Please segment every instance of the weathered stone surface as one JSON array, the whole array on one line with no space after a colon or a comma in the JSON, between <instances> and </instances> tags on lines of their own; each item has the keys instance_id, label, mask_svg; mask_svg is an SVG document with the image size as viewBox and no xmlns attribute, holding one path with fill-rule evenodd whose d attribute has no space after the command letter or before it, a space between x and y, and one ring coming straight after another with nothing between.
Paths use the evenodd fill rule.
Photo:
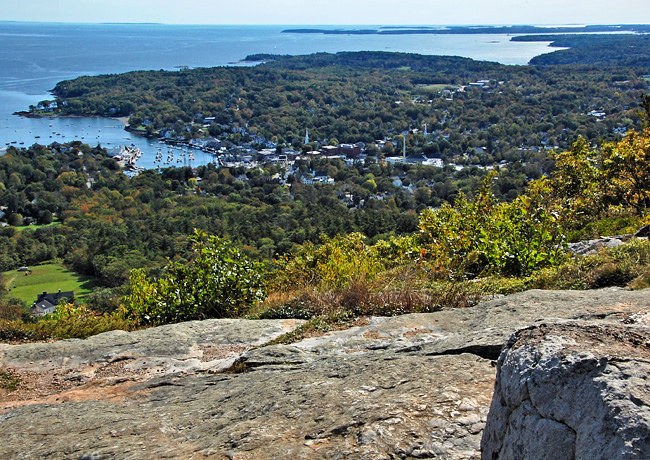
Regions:
<instances>
[{"instance_id":1,"label":"weathered stone surface","mask_svg":"<svg viewBox=\"0 0 650 460\"><path fill-rule=\"evenodd\" d=\"M246 350L263 344L299 326L304 321L296 320L274 320L252 321L232 319L195 321L132 332L114 331L98 335L85 340L65 340L52 343L38 343L19 345L0 345L0 368L17 371L25 383L20 390L0 398L0 412L27 403L39 402L44 403L109 398L121 393L133 384L159 375L196 372L216 372L229 368Z\"/></svg>"},{"instance_id":2,"label":"weathered stone surface","mask_svg":"<svg viewBox=\"0 0 650 460\"><path fill-rule=\"evenodd\" d=\"M287 332L292 331L305 321L298 320L269 320L251 321L236 319L222 319L218 320L195 321L147 329L134 332L114 331L98 335L82 341L77 339L60 341L52 343L38 343L16 346L0 345L0 362L6 366L17 365L24 369L35 370L71 368L103 362L115 362L125 360L155 360L168 369L174 369L175 361L210 361L212 346L239 346L247 348L263 344Z\"/></svg>"},{"instance_id":3,"label":"weathered stone surface","mask_svg":"<svg viewBox=\"0 0 650 460\"><path fill-rule=\"evenodd\" d=\"M342 458L478 458L480 440L494 388L495 361L505 342L517 330L548 318L585 319L607 324L647 322L650 290L633 292L614 288L588 292L532 291L486 302L472 308L386 318L369 318L368 324L291 344L251 348L298 324L279 321L246 326L247 322L188 323L129 334L114 333L83 341L0 347L0 368L8 369L26 379L45 367L60 380L47 382L42 394L33 386L22 399L8 394L0 409L0 458L78 458L95 454L99 458ZM544 423L538 427L543 433L561 431L562 427ZM225 361L237 364L224 374ZM213 347L206 358L206 347Z\"/></svg>"},{"instance_id":4,"label":"weathered stone surface","mask_svg":"<svg viewBox=\"0 0 650 460\"><path fill-rule=\"evenodd\" d=\"M578 255L592 255L597 253L602 248L612 248L620 246L630 239L631 235L622 235L620 236L602 237L597 239L587 240L569 244L568 249L571 252Z\"/></svg>"},{"instance_id":5,"label":"weathered stone surface","mask_svg":"<svg viewBox=\"0 0 650 460\"><path fill-rule=\"evenodd\" d=\"M428 314L412 314L389 318L371 318L368 325L354 328L321 337L310 338L292 346L321 355L336 353L348 353L355 350L372 349L400 350L418 348L429 354L470 352L491 359L497 359L503 345L514 331L540 321L545 321L553 318L568 319L598 320L608 322L642 322L650 312L650 290L630 291L619 288L609 288L593 291L555 291L533 290L483 302L475 307L463 309L450 309Z\"/></svg>"},{"instance_id":6,"label":"weathered stone surface","mask_svg":"<svg viewBox=\"0 0 650 460\"><path fill-rule=\"evenodd\" d=\"M386 356L372 354L341 360L321 360L296 369L260 369L236 375L202 374L159 378L131 388L131 394L118 401L100 401L19 408L0 417L3 456L16 457L27 451L32 457L49 456L60 457L96 454L110 458L147 458L225 455L229 452L236 458L330 458L335 457L384 458L399 451L409 455L416 451L444 450L460 458L477 457L481 431L453 422L458 415L472 416L476 423L484 424L495 372L488 362L471 355L438 357L406 356L386 360ZM460 413L462 399L468 399Z\"/></svg>"},{"instance_id":7,"label":"weathered stone surface","mask_svg":"<svg viewBox=\"0 0 650 460\"><path fill-rule=\"evenodd\" d=\"M577 459L650 459L650 330L646 327L596 323L583 321L537 325L517 332L509 341L499 360L494 396L482 441L483 459L520 459L524 458Z\"/></svg>"}]
</instances>

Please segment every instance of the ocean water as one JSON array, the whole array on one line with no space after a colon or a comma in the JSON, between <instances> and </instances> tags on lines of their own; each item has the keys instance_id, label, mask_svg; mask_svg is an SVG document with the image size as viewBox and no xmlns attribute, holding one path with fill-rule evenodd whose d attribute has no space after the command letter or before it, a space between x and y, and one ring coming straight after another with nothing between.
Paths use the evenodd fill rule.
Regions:
<instances>
[{"instance_id":1,"label":"ocean water","mask_svg":"<svg viewBox=\"0 0 650 460\"><path fill-rule=\"evenodd\" d=\"M183 26L148 24L60 24L0 22L0 151L8 145L29 146L36 142L45 144L79 139L92 145L100 144L108 148L123 145L135 145L145 152L137 164L144 167L153 167L153 159L160 145L124 131L122 124L118 120L92 118L30 119L14 116L14 112L27 109L29 105L50 97L48 93L58 81L82 76L141 70L174 69L180 66L199 67L238 65L248 54L269 53L298 55L319 52L360 51L364 50L406 52L434 55L455 55L510 64L526 64L533 56L552 51L545 42L511 42L508 35L356 35L282 34L283 26ZM195 165L210 161L210 156L197 153Z\"/></svg>"}]
</instances>

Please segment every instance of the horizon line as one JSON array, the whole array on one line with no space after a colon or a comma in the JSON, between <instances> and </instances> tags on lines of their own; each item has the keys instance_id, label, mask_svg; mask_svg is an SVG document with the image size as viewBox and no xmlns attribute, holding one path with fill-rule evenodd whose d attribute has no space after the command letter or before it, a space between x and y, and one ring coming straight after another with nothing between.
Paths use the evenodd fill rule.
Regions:
<instances>
[{"instance_id":1,"label":"horizon line","mask_svg":"<svg viewBox=\"0 0 650 460\"><path fill-rule=\"evenodd\" d=\"M463 23L431 24L413 23L391 24L387 23L381 24L360 23L334 24L294 23L184 23L150 22L140 22L136 21L130 22L100 21L54 21L32 20L22 20L0 19L0 23L50 24L104 25L151 25L186 26L276 26L280 27L293 26L338 27L368 26L385 27L395 26L412 27L480 27L480 26L491 27L523 26L542 27L556 27L617 26L650 25L650 22L620 22L605 24L606 23L565 22L537 24L531 23Z\"/></svg>"}]
</instances>

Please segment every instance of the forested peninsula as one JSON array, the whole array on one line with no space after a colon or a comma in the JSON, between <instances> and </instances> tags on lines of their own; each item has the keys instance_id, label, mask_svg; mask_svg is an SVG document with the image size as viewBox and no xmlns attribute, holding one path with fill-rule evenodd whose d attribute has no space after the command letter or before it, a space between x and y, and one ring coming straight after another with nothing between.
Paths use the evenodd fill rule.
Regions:
<instances>
[{"instance_id":1,"label":"forested peninsula","mask_svg":"<svg viewBox=\"0 0 650 460\"><path fill-rule=\"evenodd\" d=\"M563 35L530 35L514 37L510 40L519 42L534 41L551 42L550 47L569 48L534 57L530 62L531 65L539 66L584 64L585 65L606 65L633 68L647 74L650 69L650 35L622 34L593 34L587 35L571 34Z\"/></svg>"},{"instance_id":2,"label":"forested peninsula","mask_svg":"<svg viewBox=\"0 0 650 460\"><path fill-rule=\"evenodd\" d=\"M594 141L613 140L634 126L639 97L648 85L643 70L618 66L509 66L456 57L427 56L376 52L359 52L289 57L262 56L268 62L251 68L204 68L175 71L152 71L79 78L57 84L53 92L56 98L31 109L37 115L129 116L131 130L153 137L184 140L214 138L230 144L250 143L254 147L285 145L298 149L318 150L321 146L361 142L384 150L389 157L405 133L408 154L421 154L447 162L486 165L521 160L546 148L566 148L580 135ZM305 130L309 130L309 143L304 144Z\"/></svg>"}]
</instances>

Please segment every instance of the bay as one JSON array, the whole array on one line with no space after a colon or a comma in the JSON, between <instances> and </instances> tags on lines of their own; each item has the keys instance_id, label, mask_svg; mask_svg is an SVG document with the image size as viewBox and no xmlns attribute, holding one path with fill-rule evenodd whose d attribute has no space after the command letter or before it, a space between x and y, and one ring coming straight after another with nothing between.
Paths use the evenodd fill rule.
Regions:
<instances>
[{"instance_id":1,"label":"bay","mask_svg":"<svg viewBox=\"0 0 650 460\"><path fill-rule=\"evenodd\" d=\"M533 56L552 51L544 42L510 42L510 35L350 35L292 34L282 33L284 26L188 26L149 24L76 24L0 22L0 150L12 144L18 147L76 140L109 148L126 145L138 147L144 152L137 165L152 169L155 155L161 145L157 142L128 133L119 120L92 118L72 118L30 119L13 115L15 111L25 110L32 104L51 97L48 93L58 81L89 75L127 72L133 70L174 70L181 66L200 67L239 65L247 55L261 53L300 55L319 52L360 51L381 51L406 52L433 55L454 55L509 64L526 64ZM194 166L212 161L210 156L196 151Z\"/></svg>"}]
</instances>

